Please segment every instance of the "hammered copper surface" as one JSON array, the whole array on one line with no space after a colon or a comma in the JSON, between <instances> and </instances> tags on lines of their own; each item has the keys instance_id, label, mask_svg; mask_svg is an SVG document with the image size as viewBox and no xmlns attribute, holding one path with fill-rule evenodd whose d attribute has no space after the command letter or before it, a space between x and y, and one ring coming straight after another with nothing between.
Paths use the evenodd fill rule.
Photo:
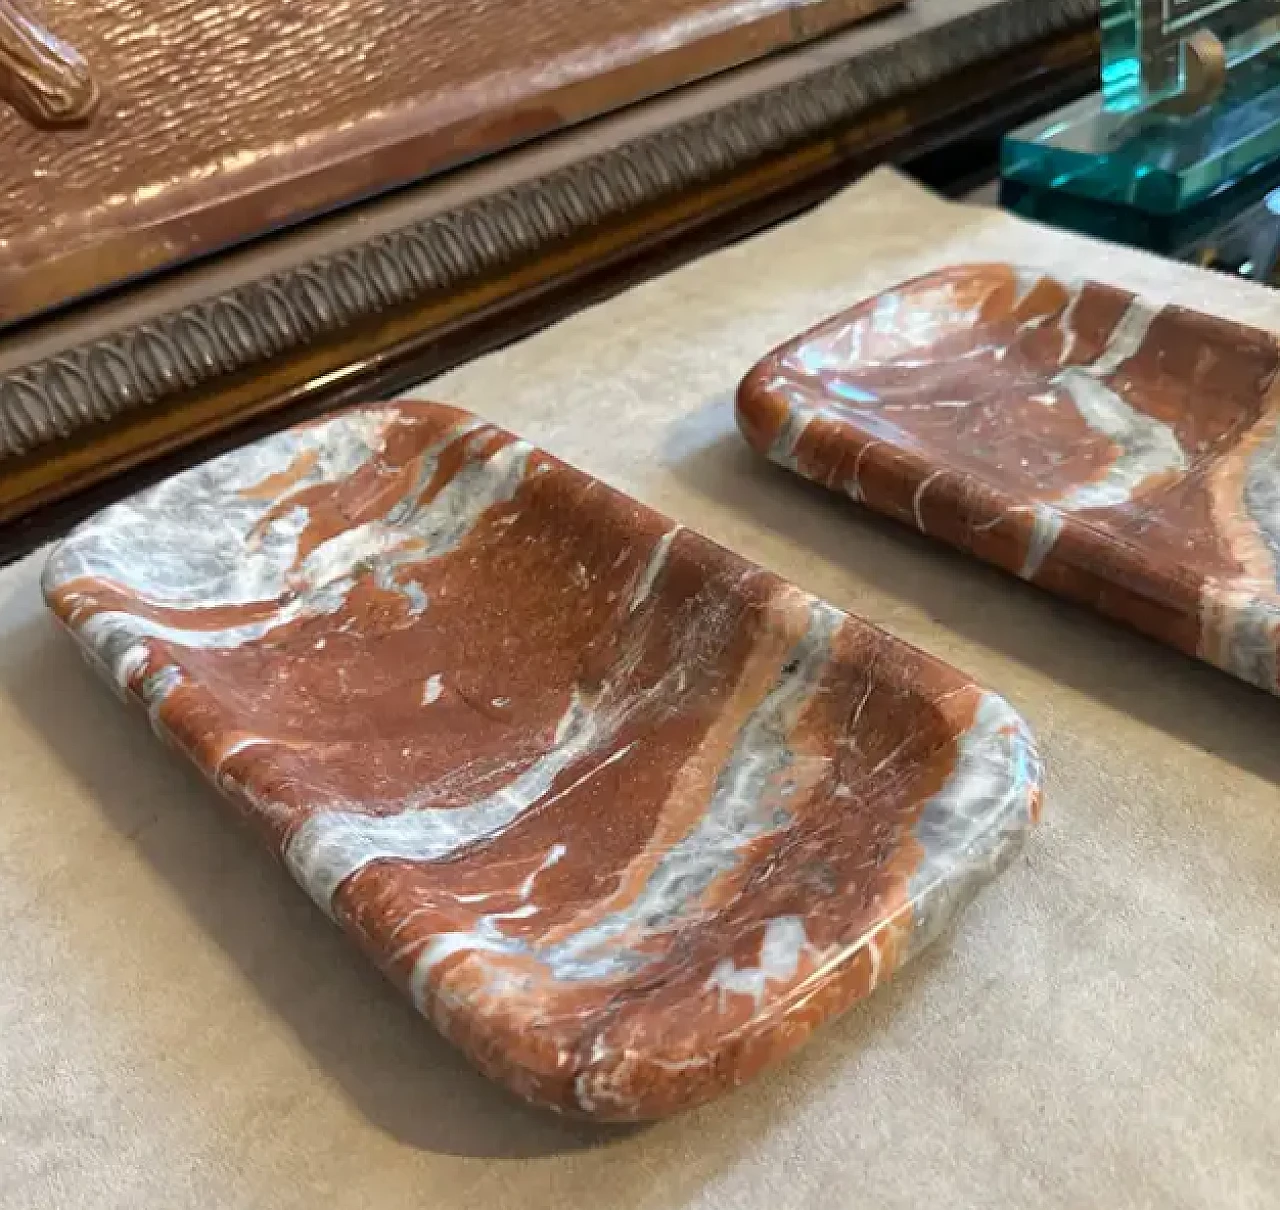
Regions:
<instances>
[{"instance_id":1,"label":"hammered copper surface","mask_svg":"<svg viewBox=\"0 0 1280 1210\"><path fill-rule=\"evenodd\" d=\"M748 374L738 393L738 423L750 444L780 464L1063 596L1080 601L1270 691L1280 693L1280 397L1277 342L1271 335L1177 307L1161 307L1106 285L1063 281L1002 264L946 269L861 303L773 353Z\"/></svg>"},{"instance_id":2,"label":"hammered copper surface","mask_svg":"<svg viewBox=\"0 0 1280 1210\"><path fill-rule=\"evenodd\" d=\"M1039 759L1019 716L956 671L818 600L497 428L442 405L403 402L353 410L243 448L100 513L53 553L45 573L46 598L88 653L251 821L301 884L481 1069L534 1103L605 1119L647 1119L708 1099L799 1046L822 1021L864 996L931 940L1016 849L1039 809Z\"/></svg>"},{"instance_id":3,"label":"hammered copper surface","mask_svg":"<svg viewBox=\"0 0 1280 1210\"><path fill-rule=\"evenodd\" d=\"M438 0L303 0L286 4L267 0L45 0L46 22L90 59L103 90L103 105L83 133L39 133L10 110L0 116L0 321L12 319L49 304L475 157L792 44L887 5L884 0L474 0L461 4Z\"/></svg>"},{"instance_id":4,"label":"hammered copper surface","mask_svg":"<svg viewBox=\"0 0 1280 1210\"><path fill-rule=\"evenodd\" d=\"M428 377L484 342L509 340L524 324L543 325L574 297L617 287L628 274L646 275L810 206L859 169L972 134L972 116L1085 87L1097 53L1097 30L1086 24L1092 0L918 0L912 7L594 120L569 134L519 147L182 271L165 275L52 321L0 331L0 521L11 520L180 445L280 407L383 396L415 377ZM33 543L36 529L24 525L21 541ZM121 483L115 499L137 489Z\"/></svg>"}]
</instances>

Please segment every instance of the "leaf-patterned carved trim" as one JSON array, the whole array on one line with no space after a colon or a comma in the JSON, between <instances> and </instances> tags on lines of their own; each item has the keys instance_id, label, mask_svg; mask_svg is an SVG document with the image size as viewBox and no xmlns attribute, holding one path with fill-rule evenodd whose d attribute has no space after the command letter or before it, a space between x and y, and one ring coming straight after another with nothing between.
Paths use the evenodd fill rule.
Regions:
<instances>
[{"instance_id":1,"label":"leaf-patterned carved trim","mask_svg":"<svg viewBox=\"0 0 1280 1210\"><path fill-rule=\"evenodd\" d=\"M922 88L957 72L1086 22L1097 14L1097 0L1007 0L875 51L595 155L544 176L301 266L288 269L18 370L0 380L0 462L142 408L164 405L187 392L285 355L293 355L395 308L426 304L434 297L504 272L589 230L738 172L752 163L836 132L873 106Z\"/></svg>"},{"instance_id":2,"label":"leaf-patterned carved trim","mask_svg":"<svg viewBox=\"0 0 1280 1210\"><path fill-rule=\"evenodd\" d=\"M87 63L78 51L25 13L11 0L0 0L0 95L33 125L44 128L83 124L92 116L100 100L99 89Z\"/></svg>"}]
</instances>

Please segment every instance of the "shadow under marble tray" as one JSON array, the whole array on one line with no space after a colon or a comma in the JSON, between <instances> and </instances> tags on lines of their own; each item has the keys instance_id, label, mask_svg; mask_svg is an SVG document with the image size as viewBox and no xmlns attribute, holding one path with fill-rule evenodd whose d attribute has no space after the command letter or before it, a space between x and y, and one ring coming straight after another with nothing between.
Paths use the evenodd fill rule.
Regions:
<instances>
[{"instance_id":1,"label":"shadow under marble tray","mask_svg":"<svg viewBox=\"0 0 1280 1210\"><path fill-rule=\"evenodd\" d=\"M1018 715L956 671L816 599L495 427L441 404L406 403L359 408L269 438L177 476L87 521L52 554L43 581L48 602L97 664L256 826L300 883L485 1073L549 1108L620 1121L658 1116L708 1099L800 1045L819 1023L865 995L932 938L1012 853L1038 811L1040 774L1034 746Z\"/></svg>"},{"instance_id":2,"label":"shadow under marble tray","mask_svg":"<svg viewBox=\"0 0 1280 1210\"><path fill-rule=\"evenodd\" d=\"M1031 270L995 264L952 267L899 286L830 319L771 353L748 374L737 393L737 422L749 443L772 460L1062 596L1079 601L1276 694L1278 682L1280 515L1280 356L1274 336L1178 307L1157 307L1119 289L1091 282L1063 282Z\"/></svg>"}]
</instances>

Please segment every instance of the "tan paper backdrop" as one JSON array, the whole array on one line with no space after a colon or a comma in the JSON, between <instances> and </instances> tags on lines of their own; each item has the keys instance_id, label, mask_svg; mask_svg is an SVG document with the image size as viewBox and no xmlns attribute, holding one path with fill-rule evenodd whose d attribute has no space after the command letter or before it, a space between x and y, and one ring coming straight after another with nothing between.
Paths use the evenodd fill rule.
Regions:
<instances>
[{"instance_id":1,"label":"tan paper backdrop","mask_svg":"<svg viewBox=\"0 0 1280 1210\"><path fill-rule=\"evenodd\" d=\"M1048 763L1047 818L1020 861L979 899L953 938L773 1075L718 1104L650 1128L602 1133L526 1110L478 1078L367 966L186 770L95 681L41 611L36 586L41 555L0 574L0 1203L3 1207L332 1208L423 1206L450 1210L639 1207L1064 1207L1274 1207L1280 1172L1280 702L895 527L755 461L732 431L730 392L744 369L775 342L846 303L913 273L957 261L1000 257L1098 277L1264 326L1280 324L1280 295L937 200L885 171L798 222L653 282L432 384L422 392L476 409L827 598L948 659L1007 696L1031 719Z\"/></svg>"}]
</instances>

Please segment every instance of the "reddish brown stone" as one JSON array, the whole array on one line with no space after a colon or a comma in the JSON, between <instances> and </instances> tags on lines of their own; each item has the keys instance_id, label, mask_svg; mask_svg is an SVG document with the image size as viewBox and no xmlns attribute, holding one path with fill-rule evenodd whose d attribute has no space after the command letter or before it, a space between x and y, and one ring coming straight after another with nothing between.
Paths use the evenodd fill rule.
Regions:
<instances>
[{"instance_id":1,"label":"reddish brown stone","mask_svg":"<svg viewBox=\"0 0 1280 1210\"><path fill-rule=\"evenodd\" d=\"M1179 308L1150 306L1129 293L1093 283L1066 283L1003 264L945 269L859 304L781 347L751 370L738 392L738 422L749 443L775 461L1061 595L1076 599L1273 692L1278 692L1280 508L1280 395L1276 375L1280 354L1272 336Z\"/></svg>"},{"instance_id":2,"label":"reddish brown stone","mask_svg":"<svg viewBox=\"0 0 1280 1210\"><path fill-rule=\"evenodd\" d=\"M1038 810L1039 762L1020 718L955 671L821 602L502 431L446 406L406 402L347 412L237 451L108 510L76 531L51 558L44 583L50 604L92 656L258 828L305 888L481 1069L537 1104L612 1120L654 1117L712 1097L798 1046L819 1023L864 995L927 942L1013 850Z\"/></svg>"}]
</instances>

